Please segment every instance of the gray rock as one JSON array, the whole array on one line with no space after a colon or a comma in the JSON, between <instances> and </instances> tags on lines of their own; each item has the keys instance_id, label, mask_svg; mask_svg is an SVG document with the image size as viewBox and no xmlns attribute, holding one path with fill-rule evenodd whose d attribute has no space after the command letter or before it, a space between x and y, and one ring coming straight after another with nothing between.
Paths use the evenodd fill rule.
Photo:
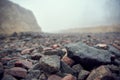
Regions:
<instances>
[{"instance_id":1,"label":"gray rock","mask_svg":"<svg viewBox=\"0 0 120 80\"><path fill-rule=\"evenodd\" d=\"M109 47L108 51L110 51L110 52L118 57L120 57L120 51L111 45L109 45Z\"/></svg>"},{"instance_id":2,"label":"gray rock","mask_svg":"<svg viewBox=\"0 0 120 80\"><path fill-rule=\"evenodd\" d=\"M30 71L29 72L27 77L28 79L37 78L35 79L39 78L40 74L40 70L32 70Z\"/></svg>"},{"instance_id":3,"label":"gray rock","mask_svg":"<svg viewBox=\"0 0 120 80\"><path fill-rule=\"evenodd\" d=\"M60 69L62 73L66 73L71 74L75 76L77 76L77 72L64 62L61 61L61 68Z\"/></svg>"},{"instance_id":4,"label":"gray rock","mask_svg":"<svg viewBox=\"0 0 120 80\"><path fill-rule=\"evenodd\" d=\"M77 72L79 73L83 68L82 67L80 64L75 64L77 65L73 65L72 68L73 69Z\"/></svg>"},{"instance_id":5,"label":"gray rock","mask_svg":"<svg viewBox=\"0 0 120 80\"><path fill-rule=\"evenodd\" d=\"M78 80L86 80L86 79L90 72L89 72L85 70L81 70L78 76Z\"/></svg>"},{"instance_id":6,"label":"gray rock","mask_svg":"<svg viewBox=\"0 0 120 80\"><path fill-rule=\"evenodd\" d=\"M110 59L112 55L109 51L105 50L102 50L91 47L81 42L77 42L79 43L72 43L64 46L67 48L68 52L68 56L74 60L75 62L80 63L82 63L80 64L84 66L82 67L89 65L90 65L89 68L93 68L92 67L97 65L97 66L101 64L104 64L111 63L111 59Z\"/></svg>"},{"instance_id":7,"label":"gray rock","mask_svg":"<svg viewBox=\"0 0 120 80\"><path fill-rule=\"evenodd\" d=\"M60 67L60 60L59 56L55 55L51 55L53 56L45 56L41 58L39 62L40 64L41 69L48 73L55 73L59 71Z\"/></svg>"}]
</instances>

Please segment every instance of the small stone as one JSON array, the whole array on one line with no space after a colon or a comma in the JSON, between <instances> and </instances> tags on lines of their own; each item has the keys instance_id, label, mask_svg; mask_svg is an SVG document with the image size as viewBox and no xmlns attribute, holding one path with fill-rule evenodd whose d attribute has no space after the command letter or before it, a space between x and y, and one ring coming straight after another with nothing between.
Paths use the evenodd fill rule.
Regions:
<instances>
[{"instance_id":1,"label":"small stone","mask_svg":"<svg viewBox=\"0 0 120 80\"><path fill-rule=\"evenodd\" d=\"M47 80L47 76L43 73L42 73L39 78L39 80Z\"/></svg>"},{"instance_id":2,"label":"small stone","mask_svg":"<svg viewBox=\"0 0 120 80\"><path fill-rule=\"evenodd\" d=\"M4 80L17 80L17 79L10 75L3 75L5 76L1 79Z\"/></svg>"},{"instance_id":3,"label":"small stone","mask_svg":"<svg viewBox=\"0 0 120 80\"><path fill-rule=\"evenodd\" d=\"M58 44L55 44L51 46L53 49L56 49L60 47Z\"/></svg>"},{"instance_id":4,"label":"small stone","mask_svg":"<svg viewBox=\"0 0 120 80\"><path fill-rule=\"evenodd\" d=\"M81 70L78 76L78 80L86 80L86 79L90 72L89 72L85 70Z\"/></svg>"},{"instance_id":5,"label":"small stone","mask_svg":"<svg viewBox=\"0 0 120 80\"><path fill-rule=\"evenodd\" d=\"M79 73L83 68L82 67L80 64L75 64L77 65L73 65L72 68L73 69L77 72Z\"/></svg>"},{"instance_id":6,"label":"small stone","mask_svg":"<svg viewBox=\"0 0 120 80\"><path fill-rule=\"evenodd\" d=\"M32 55L31 58L31 59L35 60L39 60L42 56L40 53L36 53Z\"/></svg>"},{"instance_id":7,"label":"small stone","mask_svg":"<svg viewBox=\"0 0 120 80\"><path fill-rule=\"evenodd\" d=\"M110 70L105 66L102 66L98 67L98 68L93 70L89 75L86 80L100 80L105 77L107 76L112 78L112 74ZM106 79L104 80L108 80L110 79Z\"/></svg>"},{"instance_id":8,"label":"small stone","mask_svg":"<svg viewBox=\"0 0 120 80\"><path fill-rule=\"evenodd\" d=\"M26 49L21 52L21 54L28 54L33 53L31 52L35 49L31 48L30 49Z\"/></svg>"},{"instance_id":9,"label":"small stone","mask_svg":"<svg viewBox=\"0 0 120 80\"><path fill-rule=\"evenodd\" d=\"M60 49L54 49L52 50L47 50L42 53L45 55L57 55L61 57L62 57L66 54Z\"/></svg>"},{"instance_id":10,"label":"small stone","mask_svg":"<svg viewBox=\"0 0 120 80\"><path fill-rule=\"evenodd\" d=\"M56 75L53 75L49 76L47 80L61 80L62 78Z\"/></svg>"},{"instance_id":11,"label":"small stone","mask_svg":"<svg viewBox=\"0 0 120 80\"><path fill-rule=\"evenodd\" d=\"M14 67L10 69L5 69L5 74L8 74L16 77L25 78L27 75L27 70L23 68L18 67Z\"/></svg>"},{"instance_id":12,"label":"small stone","mask_svg":"<svg viewBox=\"0 0 120 80\"><path fill-rule=\"evenodd\" d=\"M75 62L70 58L66 56L64 56L61 60L70 66Z\"/></svg>"},{"instance_id":13,"label":"small stone","mask_svg":"<svg viewBox=\"0 0 120 80\"><path fill-rule=\"evenodd\" d=\"M62 60L61 63L61 68L60 69L62 73L66 73L71 74L75 76L77 76L77 72L64 62Z\"/></svg>"},{"instance_id":14,"label":"small stone","mask_svg":"<svg viewBox=\"0 0 120 80\"><path fill-rule=\"evenodd\" d=\"M23 67L28 69L32 67L32 62L30 62L26 60L19 60L15 62L15 66L18 67Z\"/></svg>"},{"instance_id":15,"label":"small stone","mask_svg":"<svg viewBox=\"0 0 120 80\"><path fill-rule=\"evenodd\" d=\"M40 70L33 70L29 71L27 78L29 79L33 78L37 78L35 79L39 78L40 72Z\"/></svg>"},{"instance_id":16,"label":"small stone","mask_svg":"<svg viewBox=\"0 0 120 80\"><path fill-rule=\"evenodd\" d=\"M106 44L98 44L94 46L101 49L108 49L108 45Z\"/></svg>"},{"instance_id":17,"label":"small stone","mask_svg":"<svg viewBox=\"0 0 120 80\"><path fill-rule=\"evenodd\" d=\"M76 77L72 76L74 75L69 74L62 79L60 80L77 80Z\"/></svg>"},{"instance_id":18,"label":"small stone","mask_svg":"<svg viewBox=\"0 0 120 80\"><path fill-rule=\"evenodd\" d=\"M55 73L59 71L60 67L60 60L59 56L55 55L51 55L53 56L45 56L41 58L39 64L40 62L40 66L45 72L50 73Z\"/></svg>"}]
</instances>

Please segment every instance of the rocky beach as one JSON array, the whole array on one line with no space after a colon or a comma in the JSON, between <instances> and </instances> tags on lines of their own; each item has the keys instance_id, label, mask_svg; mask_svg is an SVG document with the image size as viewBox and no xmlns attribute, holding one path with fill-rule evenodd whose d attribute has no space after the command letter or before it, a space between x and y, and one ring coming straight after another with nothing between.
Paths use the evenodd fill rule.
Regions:
<instances>
[{"instance_id":1,"label":"rocky beach","mask_svg":"<svg viewBox=\"0 0 120 80\"><path fill-rule=\"evenodd\" d=\"M73 33L69 34L61 33L62 34L43 33L23 32L19 33L14 33L10 35L1 34L0 37L0 80L120 80L120 33L99 33L94 34L90 33L86 33L82 34L78 33L73 34Z\"/></svg>"}]
</instances>

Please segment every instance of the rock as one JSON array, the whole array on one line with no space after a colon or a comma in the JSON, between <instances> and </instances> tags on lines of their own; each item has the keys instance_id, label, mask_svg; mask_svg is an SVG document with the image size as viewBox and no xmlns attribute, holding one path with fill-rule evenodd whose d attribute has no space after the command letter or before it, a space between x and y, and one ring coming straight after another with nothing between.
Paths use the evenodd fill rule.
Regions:
<instances>
[{"instance_id":1,"label":"rock","mask_svg":"<svg viewBox=\"0 0 120 80\"><path fill-rule=\"evenodd\" d=\"M62 78L56 75L53 75L49 76L47 80L61 80Z\"/></svg>"},{"instance_id":2,"label":"rock","mask_svg":"<svg viewBox=\"0 0 120 80\"><path fill-rule=\"evenodd\" d=\"M53 49L56 49L60 47L58 44L55 44L51 46Z\"/></svg>"},{"instance_id":3,"label":"rock","mask_svg":"<svg viewBox=\"0 0 120 80\"><path fill-rule=\"evenodd\" d=\"M78 78L78 80L86 80L86 79L90 72L85 70L81 70L79 73Z\"/></svg>"},{"instance_id":4,"label":"rock","mask_svg":"<svg viewBox=\"0 0 120 80\"><path fill-rule=\"evenodd\" d=\"M39 78L40 74L40 70L33 70L29 71L29 72L27 76L27 80L28 79L37 78L35 79Z\"/></svg>"},{"instance_id":5,"label":"rock","mask_svg":"<svg viewBox=\"0 0 120 80\"><path fill-rule=\"evenodd\" d=\"M60 49L53 49L51 50L46 50L42 53L45 55L57 55L61 57L62 57L66 54Z\"/></svg>"},{"instance_id":6,"label":"rock","mask_svg":"<svg viewBox=\"0 0 120 80\"><path fill-rule=\"evenodd\" d=\"M120 50L120 46L116 45L118 44L113 44L113 46L119 50Z\"/></svg>"},{"instance_id":7,"label":"rock","mask_svg":"<svg viewBox=\"0 0 120 80\"><path fill-rule=\"evenodd\" d=\"M93 70L87 78L86 80L115 80L112 78L112 73L111 72L108 68L104 66L102 66L98 67L98 68ZM104 78L105 78L106 79L104 79Z\"/></svg>"},{"instance_id":8,"label":"rock","mask_svg":"<svg viewBox=\"0 0 120 80\"><path fill-rule=\"evenodd\" d=\"M36 54L31 55L31 59L36 60L40 60L40 59L42 56L42 54L38 53L34 53Z\"/></svg>"},{"instance_id":9,"label":"rock","mask_svg":"<svg viewBox=\"0 0 120 80\"><path fill-rule=\"evenodd\" d=\"M66 56L65 56L60 60L62 61L69 65L69 66L73 65L74 61L70 58Z\"/></svg>"},{"instance_id":10,"label":"rock","mask_svg":"<svg viewBox=\"0 0 120 80\"><path fill-rule=\"evenodd\" d=\"M32 67L32 62L25 60L19 60L15 62L15 66L17 67L21 67L26 68L28 69Z\"/></svg>"},{"instance_id":11,"label":"rock","mask_svg":"<svg viewBox=\"0 0 120 80\"><path fill-rule=\"evenodd\" d=\"M1 79L4 80L17 80L17 79L10 75L3 75L5 76Z\"/></svg>"},{"instance_id":12,"label":"rock","mask_svg":"<svg viewBox=\"0 0 120 80\"><path fill-rule=\"evenodd\" d=\"M28 54L33 53L31 52L35 49L31 48L30 49L26 49L21 52L21 54Z\"/></svg>"},{"instance_id":13,"label":"rock","mask_svg":"<svg viewBox=\"0 0 120 80\"><path fill-rule=\"evenodd\" d=\"M47 76L43 73L42 73L39 78L39 80L47 80Z\"/></svg>"},{"instance_id":14,"label":"rock","mask_svg":"<svg viewBox=\"0 0 120 80\"><path fill-rule=\"evenodd\" d=\"M60 80L77 80L75 77L70 74L69 74L62 79Z\"/></svg>"},{"instance_id":15,"label":"rock","mask_svg":"<svg viewBox=\"0 0 120 80\"><path fill-rule=\"evenodd\" d=\"M68 65L65 63L61 61L61 66L60 70L62 73L66 73L71 74L75 76L77 76L77 72Z\"/></svg>"},{"instance_id":16,"label":"rock","mask_svg":"<svg viewBox=\"0 0 120 80\"><path fill-rule=\"evenodd\" d=\"M94 46L99 49L106 49L104 50L108 49L108 45L106 44L98 44Z\"/></svg>"},{"instance_id":17,"label":"rock","mask_svg":"<svg viewBox=\"0 0 120 80\"><path fill-rule=\"evenodd\" d=\"M109 45L109 47L108 51L110 51L110 52L118 57L120 57L120 51L111 45Z\"/></svg>"},{"instance_id":18,"label":"rock","mask_svg":"<svg viewBox=\"0 0 120 80\"><path fill-rule=\"evenodd\" d=\"M79 63L84 66L82 67L86 67L85 68L90 70L91 69L95 66L100 66L98 65L104 64L111 63L111 59L110 59L112 55L109 51L105 50L102 50L91 47L81 42L77 42L79 43L72 43L64 46L67 48L68 52L68 57L72 58L76 63ZM88 66L89 64L89 68Z\"/></svg>"},{"instance_id":19,"label":"rock","mask_svg":"<svg viewBox=\"0 0 120 80\"><path fill-rule=\"evenodd\" d=\"M37 22L32 12L31 11L24 8L8 0L0 0L0 16L1 14L0 22L1 26L0 27L0 33L10 34L16 32L27 32L31 31L36 32L42 31L41 30L38 24L37 23Z\"/></svg>"},{"instance_id":20,"label":"rock","mask_svg":"<svg viewBox=\"0 0 120 80\"><path fill-rule=\"evenodd\" d=\"M1 79L3 75L4 70L3 65L0 61L0 80L1 80Z\"/></svg>"},{"instance_id":21,"label":"rock","mask_svg":"<svg viewBox=\"0 0 120 80\"><path fill-rule=\"evenodd\" d=\"M60 67L60 60L59 56L55 55L51 55L53 56L45 56L41 58L39 62L40 63L40 67L43 68L41 69L48 73L55 73L59 71Z\"/></svg>"},{"instance_id":22,"label":"rock","mask_svg":"<svg viewBox=\"0 0 120 80\"><path fill-rule=\"evenodd\" d=\"M73 65L72 68L74 70L79 73L82 69L83 70L82 66L79 64L75 64L77 65Z\"/></svg>"},{"instance_id":23,"label":"rock","mask_svg":"<svg viewBox=\"0 0 120 80\"><path fill-rule=\"evenodd\" d=\"M27 70L23 68L18 67L14 67L10 69L5 69L5 74L11 75L17 77L23 78L27 77Z\"/></svg>"}]
</instances>

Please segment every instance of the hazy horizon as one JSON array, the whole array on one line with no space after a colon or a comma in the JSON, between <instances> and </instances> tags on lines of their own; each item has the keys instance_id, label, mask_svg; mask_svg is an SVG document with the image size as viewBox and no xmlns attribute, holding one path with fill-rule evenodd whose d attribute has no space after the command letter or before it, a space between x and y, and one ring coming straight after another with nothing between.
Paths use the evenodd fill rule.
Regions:
<instances>
[{"instance_id":1,"label":"hazy horizon","mask_svg":"<svg viewBox=\"0 0 120 80\"><path fill-rule=\"evenodd\" d=\"M120 0L73 0L75 1L71 0L10 0L12 1L27 9L31 10L34 14L36 18L38 23L41 27L43 32L55 32L66 29L78 27L93 26L99 25L116 24L120 24L120 9L119 11L120 4Z\"/></svg>"}]
</instances>

